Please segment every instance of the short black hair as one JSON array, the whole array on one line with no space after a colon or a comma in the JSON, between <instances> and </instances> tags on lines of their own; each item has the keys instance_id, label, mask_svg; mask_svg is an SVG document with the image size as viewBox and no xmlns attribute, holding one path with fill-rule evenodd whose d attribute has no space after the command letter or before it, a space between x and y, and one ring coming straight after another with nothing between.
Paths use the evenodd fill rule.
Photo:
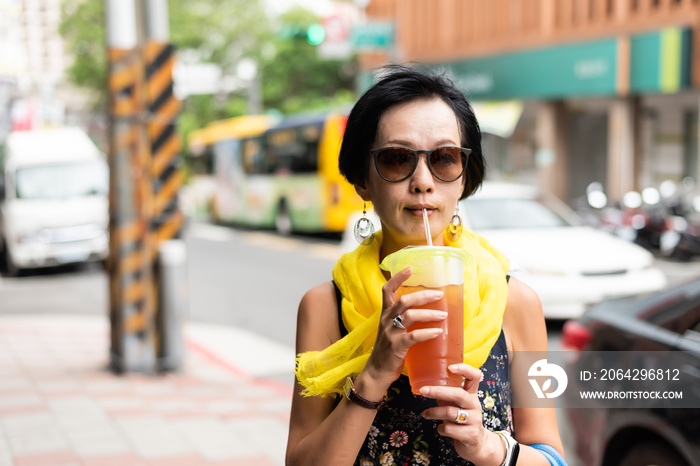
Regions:
<instances>
[{"instance_id":1,"label":"short black hair","mask_svg":"<svg viewBox=\"0 0 700 466\"><path fill-rule=\"evenodd\" d=\"M371 147L375 140L380 118L387 109L395 105L420 99L439 98L449 105L457 117L462 147L470 148L465 176L466 182L461 198L465 198L472 194L479 188L485 177L485 162L481 147L481 132L472 108L462 92L444 75L401 65L391 65L380 68L378 81L362 95L350 112L339 155L339 171L352 184L364 187L369 171Z\"/></svg>"}]
</instances>

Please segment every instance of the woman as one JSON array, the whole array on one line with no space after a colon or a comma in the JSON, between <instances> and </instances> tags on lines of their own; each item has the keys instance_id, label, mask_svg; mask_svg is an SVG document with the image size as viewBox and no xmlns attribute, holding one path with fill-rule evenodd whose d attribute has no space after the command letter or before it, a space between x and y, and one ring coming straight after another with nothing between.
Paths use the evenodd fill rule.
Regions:
<instances>
[{"instance_id":1,"label":"woman","mask_svg":"<svg viewBox=\"0 0 700 466\"><path fill-rule=\"evenodd\" d=\"M539 299L530 288L515 279L507 280L508 261L502 254L468 230L458 236L445 231L456 213L458 201L476 191L484 178L485 163L481 151L479 126L465 97L445 78L394 65L360 99L350 113L339 160L340 170L366 202L371 202L381 221L381 231L339 260L333 271L333 280L309 290L300 302L297 327L297 380L293 399L287 453L287 465L339 465L474 464L478 466L519 465L549 465L548 455L558 456L563 450L557 427L554 409L510 408L511 391L531 390L527 380L508 381L508 354L517 351L546 351L546 329ZM426 244L422 210L427 210L433 244L465 248L475 259L465 273L465 312L465 363L451 366L450 371L465 378L463 387L422 387L421 396L412 394L403 370L406 352L413 344L435 338L440 330L406 330L412 323L438 321L446 317L438 311L415 308L440 300L440 292L420 291L397 299L396 291L412 272L409 268L390 277L379 270L379 263L388 255L408 245Z\"/></svg>"}]
</instances>

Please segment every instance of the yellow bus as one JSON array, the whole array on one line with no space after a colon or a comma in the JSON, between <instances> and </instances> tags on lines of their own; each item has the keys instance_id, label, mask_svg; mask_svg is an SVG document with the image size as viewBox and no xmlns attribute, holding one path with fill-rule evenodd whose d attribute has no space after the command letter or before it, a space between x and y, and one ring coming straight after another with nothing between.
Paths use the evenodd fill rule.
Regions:
<instances>
[{"instance_id":1,"label":"yellow bus","mask_svg":"<svg viewBox=\"0 0 700 466\"><path fill-rule=\"evenodd\" d=\"M210 205L214 195L216 186L214 180L212 142L207 127L188 133L188 157L186 182L180 193L180 205L186 215L191 218L202 219L208 219L210 215Z\"/></svg>"},{"instance_id":2,"label":"yellow bus","mask_svg":"<svg viewBox=\"0 0 700 466\"><path fill-rule=\"evenodd\" d=\"M188 181L183 191L183 208L188 215L201 220L218 218L214 209L214 200L218 192L232 181L227 179L229 171L228 167L233 163L240 163L239 148L240 143L245 140L259 138L262 133L272 125L274 119L265 115L252 115L238 117L212 122L203 128L190 132L188 138L189 162L189 176Z\"/></svg>"},{"instance_id":3,"label":"yellow bus","mask_svg":"<svg viewBox=\"0 0 700 466\"><path fill-rule=\"evenodd\" d=\"M211 205L212 217L219 222L258 228L275 229L284 235L292 232L315 233L339 233L344 230L350 214L362 208L362 201L353 188L338 172L338 155L347 119L342 112L288 116L274 123L267 119L267 126L248 124L249 131L242 133L240 124L234 129L233 125L214 123L208 126L208 136L212 139L213 169L216 186Z\"/></svg>"}]
</instances>

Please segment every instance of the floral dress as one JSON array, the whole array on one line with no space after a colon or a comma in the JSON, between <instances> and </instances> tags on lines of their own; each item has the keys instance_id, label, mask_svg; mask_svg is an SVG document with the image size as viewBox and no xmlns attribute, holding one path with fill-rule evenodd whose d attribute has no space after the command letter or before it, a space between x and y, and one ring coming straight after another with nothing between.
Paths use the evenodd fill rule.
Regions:
<instances>
[{"instance_id":1,"label":"floral dress","mask_svg":"<svg viewBox=\"0 0 700 466\"><path fill-rule=\"evenodd\" d=\"M438 434L437 428L441 421L423 419L421 413L426 409L437 405L436 401L412 394L407 376L401 375L390 387L387 394L387 404L378 412L357 458L354 464L359 466L458 465L472 465L472 463L459 457L454 447L452 439ZM481 367L484 376L479 385L478 396L482 406L484 428L491 430L506 430L512 433L511 395L506 341L502 330L486 361Z\"/></svg>"},{"instance_id":2,"label":"floral dress","mask_svg":"<svg viewBox=\"0 0 700 466\"><path fill-rule=\"evenodd\" d=\"M355 462L355 466L407 466L411 465L430 466L450 466L454 465L473 466L471 462L460 457L455 450L452 438L438 435L437 428L441 421L424 419L421 413L426 409L437 406L437 401L412 394L408 377L402 374L390 387L387 393L387 402L378 412ZM478 395L482 408L484 427L492 431L505 430L513 435L508 353L504 333L502 329L484 364L480 368L484 376L479 385ZM348 335L340 314L340 292L334 282L341 336Z\"/></svg>"}]
</instances>

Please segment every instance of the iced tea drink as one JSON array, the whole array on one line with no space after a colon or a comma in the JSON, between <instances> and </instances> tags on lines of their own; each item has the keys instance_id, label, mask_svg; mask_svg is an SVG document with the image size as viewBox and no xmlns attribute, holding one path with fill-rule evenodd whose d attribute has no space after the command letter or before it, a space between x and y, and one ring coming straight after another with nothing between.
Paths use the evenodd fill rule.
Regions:
<instances>
[{"instance_id":1,"label":"iced tea drink","mask_svg":"<svg viewBox=\"0 0 700 466\"><path fill-rule=\"evenodd\" d=\"M412 392L418 394L421 387L429 385L461 386L463 377L452 374L447 368L449 365L463 362L463 339L464 331L463 294L464 266L471 261L471 257L460 249L448 247L412 246L401 250L386 257L380 268L389 271L392 275L410 266L413 270L412 276L397 290L397 297L410 293L429 289L443 291L444 296L438 301L417 308L433 309L447 312L447 318L439 322L422 322L411 325L408 331L424 328L442 328L443 332L438 337L412 346L409 350L405 361Z\"/></svg>"}]
</instances>

